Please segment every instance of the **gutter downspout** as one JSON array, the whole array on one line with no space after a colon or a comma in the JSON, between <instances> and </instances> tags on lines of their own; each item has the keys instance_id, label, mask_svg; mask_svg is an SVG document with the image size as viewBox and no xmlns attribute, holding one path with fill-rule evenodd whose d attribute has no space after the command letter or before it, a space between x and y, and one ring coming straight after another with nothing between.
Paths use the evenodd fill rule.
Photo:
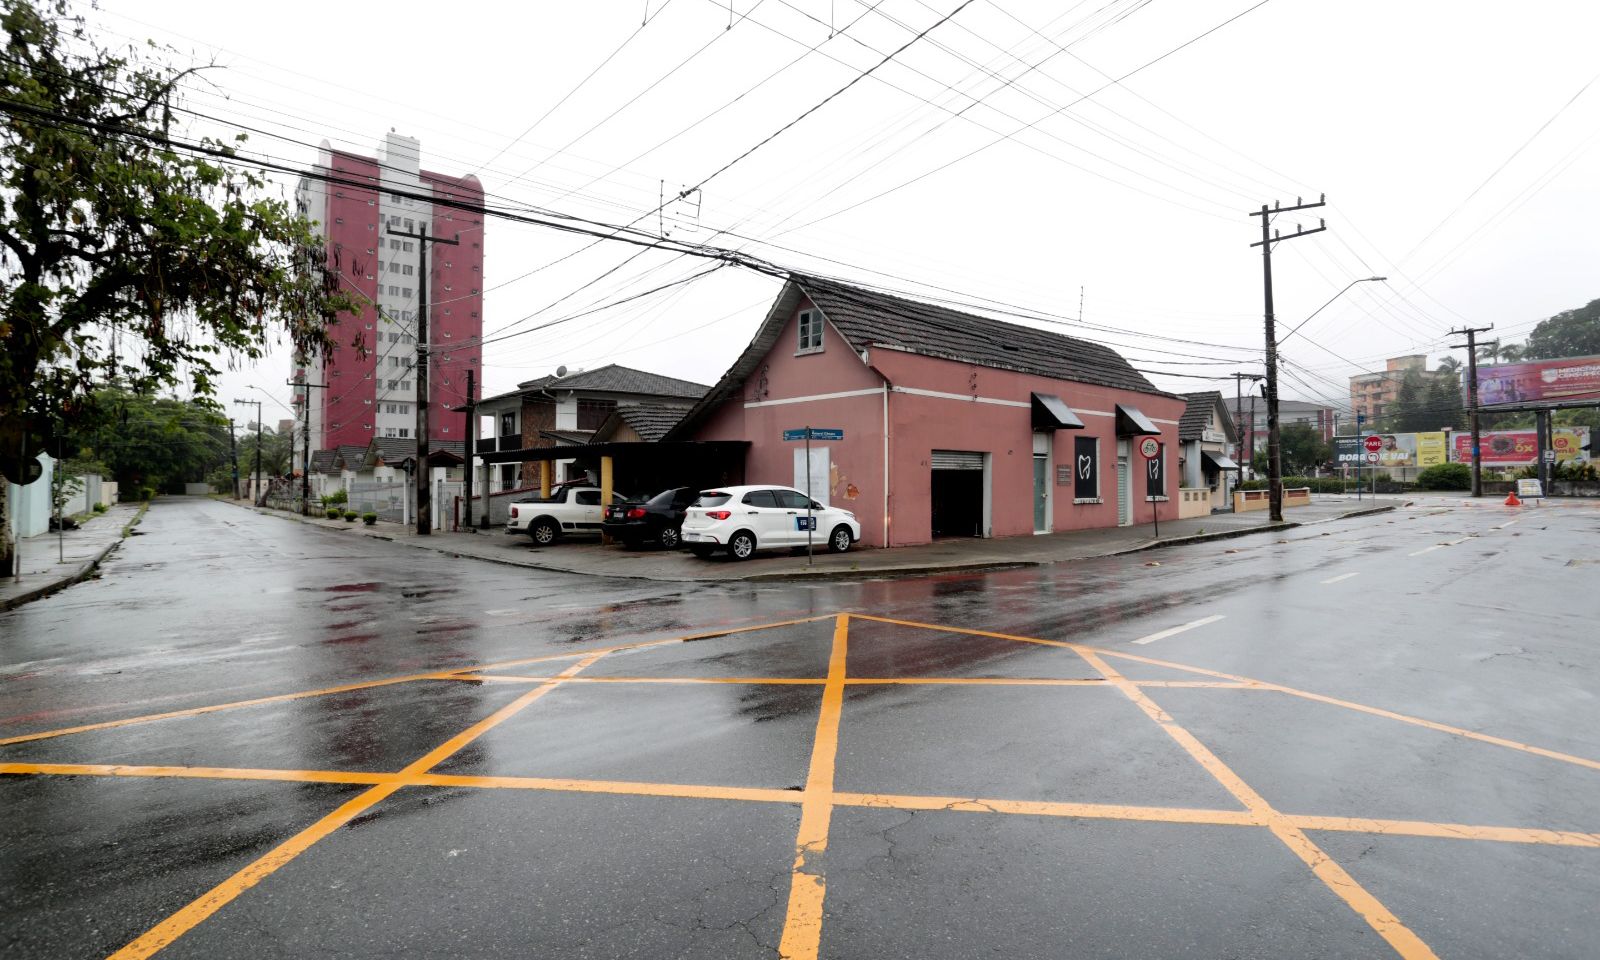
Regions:
<instances>
[{"instance_id":1,"label":"gutter downspout","mask_svg":"<svg viewBox=\"0 0 1600 960\"><path fill-rule=\"evenodd\" d=\"M882 526L883 547L887 549L890 545L890 445L889 422L889 399L891 391L889 381L885 379L883 385L882 403L883 419L883 501Z\"/></svg>"}]
</instances>

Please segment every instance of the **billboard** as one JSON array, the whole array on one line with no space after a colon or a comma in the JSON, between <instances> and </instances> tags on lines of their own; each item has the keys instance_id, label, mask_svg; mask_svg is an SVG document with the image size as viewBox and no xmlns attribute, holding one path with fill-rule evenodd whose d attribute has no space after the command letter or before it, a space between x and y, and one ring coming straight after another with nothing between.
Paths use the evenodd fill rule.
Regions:
<instances>
[{"instance_id":1,"label":"billboard","mask_svg":"<svg viewBox=\"0 0 1600 960\"><path fill-rule=\"evenodd\" d=\"M1554 401L1572 397L1600 397L1600 355L1509 364L1478 366L1478 389L1480 406L1523 402Z\"/></svg>"},{"instance_id":2,"label":"billboard","mask_svg":"<svg viewBox=\"0 0 1600 960\"><path fill-rule=\"evenodd\" d=\"M1420 433L1379 433L1381 444L1376 465L1379 469L1428 467L1447 462L1447 435L1443 432L1424 432ZM1362 436L1334 437L1334 461L1337 466L1370 465Z\"/></svg>"},{"instance_id":3,"label":"billboard","mask_svg":"<svg viewBox=\"0 0 1600 960\"><path fill-rule=\"evenodd\" d=\"M1481 462L1488 466L1528 466L1537 462L1538 446L1536 431L1530 430L1490 431L1481 433ZM1583 449L1588 443L1589 427L1553 427L1552 445L1558 462L1588 460L1587 452ZM1450 435L1450 460L1469 464L1471 460L1471 435L1464 431L1452 431Z\"/></svg>"}]
</instances>

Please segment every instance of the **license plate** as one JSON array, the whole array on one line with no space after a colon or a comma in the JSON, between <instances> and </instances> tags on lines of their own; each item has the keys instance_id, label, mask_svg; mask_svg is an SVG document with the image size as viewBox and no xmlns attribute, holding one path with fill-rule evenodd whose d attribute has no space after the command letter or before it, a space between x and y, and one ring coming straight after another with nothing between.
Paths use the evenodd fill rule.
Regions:
<instances>
[{"instance_id":1,"label":"license plate","mask_svg":"<svg viewBox=\"0 0 1600 960\"><path fill-rule=\"evenodd\" d=\"M699 534L688 532L682 532L682 540L693 542L696 542L706 538Z\"/></svg>"}]
</instances>

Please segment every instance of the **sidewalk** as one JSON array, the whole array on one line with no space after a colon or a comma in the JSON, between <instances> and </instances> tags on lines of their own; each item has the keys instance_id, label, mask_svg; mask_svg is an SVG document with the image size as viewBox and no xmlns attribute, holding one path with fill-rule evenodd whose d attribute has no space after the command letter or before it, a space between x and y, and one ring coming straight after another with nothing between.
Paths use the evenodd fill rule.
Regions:
<instances>
[{"instance_id":1,"label":"sidewalk","mask_svg":"<svg viewBox=\"0 0 1600 960\"><path fill-rule=\"evenodd\" d=\"M478 532L436 532L425 538L395 523L364 524L305 517L261 508L250 509L303 523L456 556L536 569L592 576L690 582L782 580L812 578L852 578L1026 567L1290 529L1307 524L1390 511L1406 503L1404 498L1363 498L1331 496L1314 498L1312 505L1287 509L1285 523L1271 524L1266 511L1216 515L1161 524L1161 538L1155 538L1150 524L1027 537L945 540L927 545L889 549L854 549L843 555L818 551L809 567L806 558L785 553L762 554L742 563L720 556L704 561L684 551L631 550L576 539L541 549L524 536L509 536L500 527Z\"/></svg>"},{"instance_id":2,"label":"sidewalk","mask_svg":"<svg viewBox=\"0 0 1600 960\"><path fill-rule=\"evenodd\" d=\"M69 530L59 536L54 531L20 541L22 574L20 581L11 576L0 580L0 610L8 610L44 596L88 577L111 551L122 542L124 529L140 517L147 503L122 503L111 506L106 513L91 517L76 530Z\"/></svg>"}]
</instances>

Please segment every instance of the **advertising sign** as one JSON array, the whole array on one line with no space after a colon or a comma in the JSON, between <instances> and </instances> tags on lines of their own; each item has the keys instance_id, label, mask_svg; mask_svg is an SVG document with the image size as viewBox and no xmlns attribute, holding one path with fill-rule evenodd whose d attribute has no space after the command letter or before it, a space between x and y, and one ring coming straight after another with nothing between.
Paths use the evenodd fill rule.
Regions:
<instances>
[{"instance_id":1,"label":"advertising sign","mask_svg":"<svg viewBox=\"0 0 1600 960\"><path fill-rule=\"evenodd\" d=\"M1079 436L1074 438L1073 493L1074 499L1085 500L1099 497L1097 472L1098 468L1098 443L1096 438Z\"/></svg>"},{"instance_id":2,"label":"advertising sign","mask_svg":"<svg viewBox=\"0 0 1600 960\"><path fill-rule=\"evenodd\" d=\"M1536 464L1538 456L1537 433L1532 429L1521 431L1494 431L1481 433L1481 463L1492 466L1523 466ZM1585 449L1588 443L1589 427L1554 427L1552 445L1557 462L1580 461L1588 459ZM1463 431L1453 431L1450 436L1451 443L1450 456L1453 462L1471 462L1471 434Z\"/></svg>"},{"instance_id":3,"label":"advertising sign","mask_svg":"<svg viewBox=\"0 0 1600 960\"><path fill-rule=\"evenodd\" d=\"M1147 493L1147 498L1152 499L1166 496L1164 468L1164 456L1159 455L1161 452L1158 447L1157 455L1147 460L1146 473L1148 482Z\"/></svg>"},{"instance_id":4,"label":"advertising sign","mask_svg":"<svg viewBox=\"0 0 1600 960\"><path fill-rule=\"evenodd\" d=\"M1446 463L1448 459L1448 438L1446 433L1442 431L1436 432L1425 432L1417 434L1417 466L1426 468Z\"/></svg>"},{"instance_id":5,"label":"advertising sign","mask_svg":"<svg viewBox=\"0 0 1600 960\"><path fill-rule=\"evenodd\" d=\"M1353 436L1337 436L1332 439L1335 464L1341 466L1359 465L1365 462L1365 451L1362 437Z\"/></svg>"},{"instance_id":6,"label":"advertising sign","mask_svg":"<svg viewBox=\"0 0 1600 960\"><path fill-rule=\"evenodd\" d=\"M1580 395L1600 394L1600 355L1509 364L1498 364L1478 367L1478 383L1479 403L1484 405L1553 400Z\"/></svg>"}]
</instances>

